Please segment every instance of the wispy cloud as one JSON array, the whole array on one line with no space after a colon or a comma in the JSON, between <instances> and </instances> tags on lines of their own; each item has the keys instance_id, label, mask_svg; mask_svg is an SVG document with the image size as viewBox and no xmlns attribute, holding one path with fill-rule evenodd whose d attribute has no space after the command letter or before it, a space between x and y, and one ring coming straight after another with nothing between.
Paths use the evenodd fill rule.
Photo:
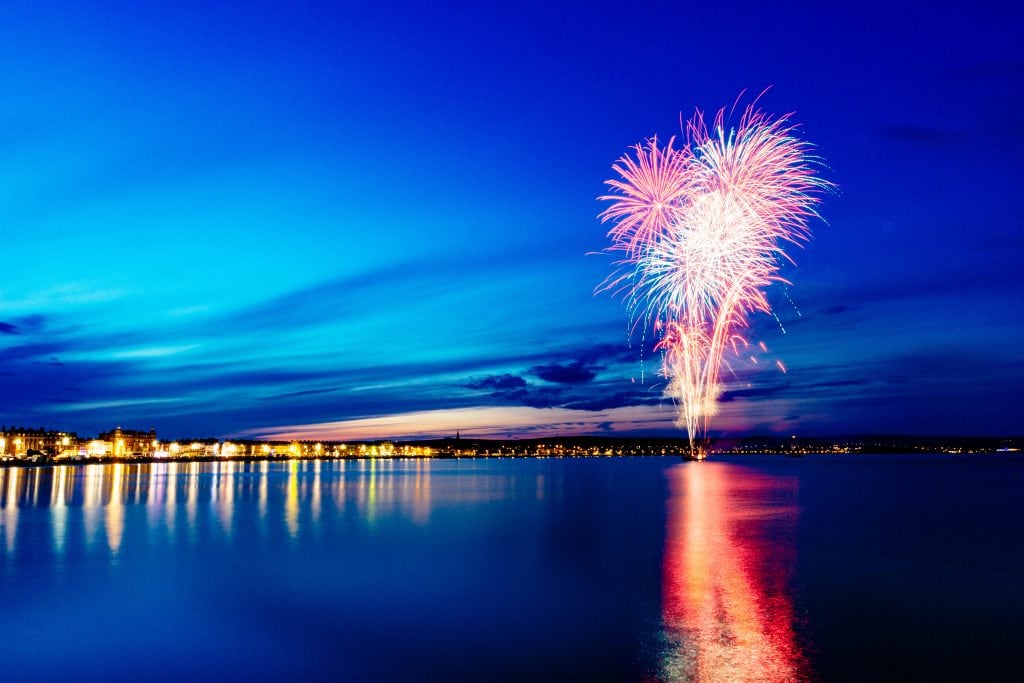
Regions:
<instances>
[{"instance_id":1,"label":"wispy cloud","mask_svg":"<svg viewBox=\"0 0 1024 683\"><path fill-rule=\"evenodd\" d=\"M290 425L278 428L246 431L243 435L279 439L357 440L387 438L440 438L454 436L457 431L463 436L489 438L563 436L592 433L596 431L637 432L671 429L675 418L674 410L670 408L625 407L593 412L556 408L475 406L462 408L422 411L324 423Z\"/></svg>"}]
</instances>

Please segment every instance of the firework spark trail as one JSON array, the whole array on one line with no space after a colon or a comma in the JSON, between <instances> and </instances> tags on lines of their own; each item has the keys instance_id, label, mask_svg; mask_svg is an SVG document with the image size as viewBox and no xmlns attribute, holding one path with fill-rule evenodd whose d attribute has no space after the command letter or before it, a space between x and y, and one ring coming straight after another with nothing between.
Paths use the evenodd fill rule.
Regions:
<instances>
[{"instance_id":1,"label":"firework spark trail","mask_svg":"<svg viewBox=\"0 0 1024 683\"><path fill-rule=\"evenodd\" d=\"M724 109L719 111L709 129L700 111L685 125L686 145L676 149L674 137L660 147L656 137L635 146L612 167L621 178L607 181L611 193L599 199L611 202L600 217L611 222L609 251L623 253L617 269L599 289L623 295L634 319L632 328L652 326L659 339L654 349L662 352L662 372L668 381L666 393L680 404L679 424L687 429L692 454L698 454L717 404L724 350L738 342L747 345L741 334L750 313L772 313L764 290L774 282L790 284L778 274L783 261L791 260L784 249L787 244L800 245L810 237L808 221L816 216L820 193L833 186L815 174L816 159L809 144L797 138L786 116L774 120L753 105L747 107L735 127L727 128Z\"/></svg>"}]
</instances>

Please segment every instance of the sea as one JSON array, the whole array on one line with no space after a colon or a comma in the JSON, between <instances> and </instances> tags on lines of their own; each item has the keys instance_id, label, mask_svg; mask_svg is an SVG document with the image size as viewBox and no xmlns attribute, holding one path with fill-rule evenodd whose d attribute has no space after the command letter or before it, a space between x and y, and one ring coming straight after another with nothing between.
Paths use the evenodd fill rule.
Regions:
<instances>
[{"instance_id":1,"label":"sea","mask_svg":"<svg viewBox=\"0 0 1024 683\"><path fill-rule=\"evenodd\" d=\"M673 457L390 459L118 464L0 469L0 681L148 681L939 681L1021 680L1024 676L1024 458L1009 455L874 455L713 457L700 463Z\"/></svg>"}]
</instances>

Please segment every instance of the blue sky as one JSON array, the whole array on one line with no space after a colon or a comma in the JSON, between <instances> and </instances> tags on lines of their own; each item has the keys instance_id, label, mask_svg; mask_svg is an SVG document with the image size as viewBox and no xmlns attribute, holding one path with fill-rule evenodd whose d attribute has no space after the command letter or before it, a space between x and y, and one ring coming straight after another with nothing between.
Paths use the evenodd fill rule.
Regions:
<instances>
[{"instance_id":1,"label":"blue sky","mask_svg":"<svg viewBox=\"0 0 1024 683\"><path fill-rule=\"evenodd\" d=\"M786 333L767 315L754 320L754 334L789 371L739 369L725 387L717 427L727 433L1019 433L1024 307L1019 159L1023 151L1024 51L1002 2L943 12L877 3L843 9L823 3L742 3L730 9L667 3L568 6L557 3L245 3L14 3L6 5L0 29L0 424L65 426L88 435L115 423L174 435L305 434L373 437L427 434L673 433L673 411L650 353L626 342L627 318L621 303L592 292L611 267L596 199L616 157L647 136L678 133L680 113L732 104L739 92L772 86L761 105L779 115L793 110L805 136L818 146L840 191L826 200L812 241L786 272L794 287L769 293Z\"/></svg>"}]
</instances>

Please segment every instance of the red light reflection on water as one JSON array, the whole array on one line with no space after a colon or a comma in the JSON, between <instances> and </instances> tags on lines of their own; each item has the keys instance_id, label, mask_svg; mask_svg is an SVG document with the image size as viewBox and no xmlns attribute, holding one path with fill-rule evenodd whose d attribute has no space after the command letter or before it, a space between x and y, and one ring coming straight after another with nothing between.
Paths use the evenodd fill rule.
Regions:
<instances>
[{"instance_id":1,"label":"red light reflection on water","mask_svg":"<svg viewBox=\"0 0 1024 683\"><path fill-rule=\"evenodd\" d=\"M795 558L793 539L797 515L796 478L765 475L732 463L686 463L669 470L668 532L663 567L663 619L669 650L663 661L662 674L667 680L780 682L807 679L806 660L793 632L793 605L788 589Z\"/></svg>"}]
</instances>

